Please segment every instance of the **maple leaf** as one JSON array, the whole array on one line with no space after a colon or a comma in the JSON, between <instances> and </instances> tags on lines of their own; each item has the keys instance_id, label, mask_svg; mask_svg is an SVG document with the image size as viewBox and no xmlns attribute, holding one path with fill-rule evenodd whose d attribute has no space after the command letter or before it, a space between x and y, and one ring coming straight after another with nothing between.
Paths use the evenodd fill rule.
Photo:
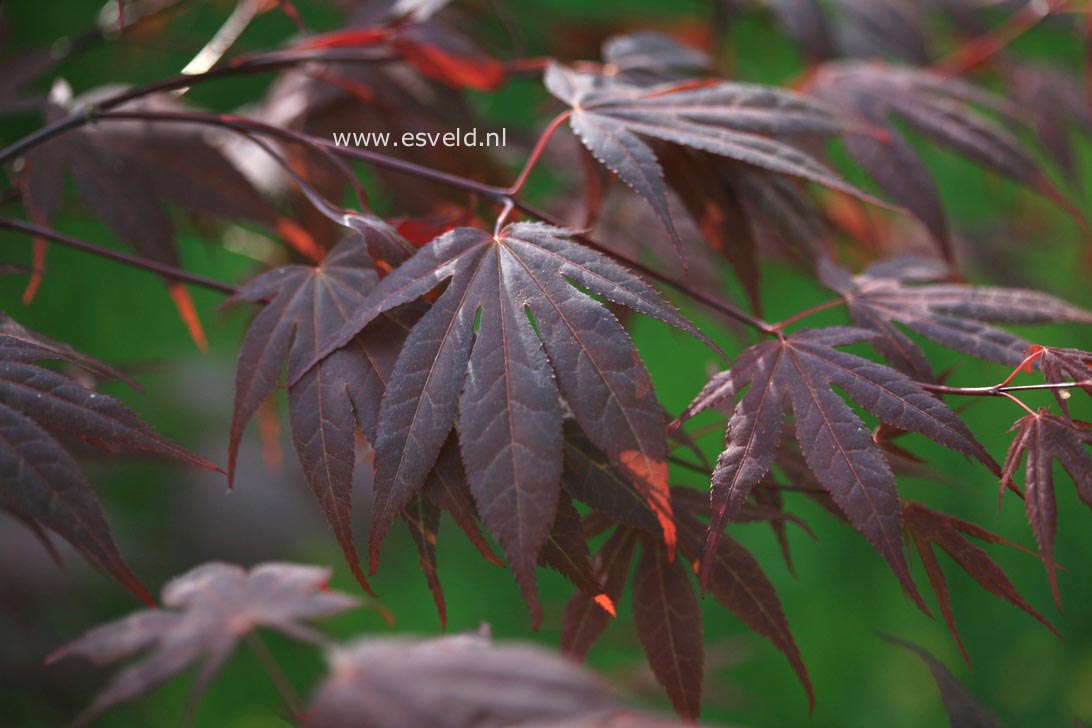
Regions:
<instances>
[{"instance_id":1,"label":"maple leaf","mask_svg":"<svg viewBox=\"0 0 1092 728\"><path fill-rule=\"evenodd\" d=\"M376 484L369 543L373 571L378 564L380 546L392 520L422 484L455 422L471 489L483 521L502 546L536 615L533 569L556 513L562 466L562 396L587 437L631 478L657 515L670 548L674 533L667 487L665 416L655 398L648 374L624 329L602 306L569 282L612 301L703 337L649 285L605 256L570 241L567 231L540 223L510 224L496 236L472 228L459 228L429 243L375 286L334 339L323 346L312 361L318 361L343 346L384 312L414 301L446 282L444 292L414 326L402 348L382 400L376 440Z\"/></svg>"},{"instance_id":2,"label":"maple leaf","mask_svg":"<svg viewBox=\"0 0 1092 728\"><path fill-rule=\"evenodd\" d=\"M31 216L38 224L49 225L57 213L63 196L65 174L71 175L80 197L110 231L146 258L176 267L180 267L173 226L162 205L167 200L196 214L255 222L299 237L304 232L279 214L201 128L191 125L126 120L93 126L83 126L50 140L28 152L21 187ZM91 105L117 92L116 86L97 89L74 98L65 84L56 84L45 112L49 122ZM179 283L168 281L172 296L198 347L205 348L204 336L186 290ZM150 97L121 106L117 111L158 111L177 112L185 108L172 98ZM28 300L39 284L36 277L28 290ZM37 252L36 267L41 268L45 252Z\"/></svg>"},{"instance_id":3,"label":"maple leaf","mask_svg":"<svg viewBox=\"0 0 1092 728\"><path fill-rule=\"evenodd\" d=\"M755 311L760 310L759 279L759 251L776 250L798 255L803 251L807 260L819 257L821 241L830 236L827 226L799 184L789 178L755 169L707 154L676 147L656 150L667 183L681 199L710 248L726 257L744 288Z\"/></svg>"},{"instance_id":4,"label":"maple leaf","mask_svg":"<svg viewBox=\"0 0 1092 728\"><path fill-rule=\"evenodd\" d=\"M950 148L987 169L1032 188L1064 206L1069 206L1016 136L974 109L981 106L1015 124L1019 115L1007 101L960 79L946 77L928 70L889 66L878 62L843 62L824 65L812 81L811 93L871 128L866 132L849 127L842 133L848 152L881 189L921 220L948 256L951 252L948 226L936 186L915 150L892 121L896 116L929 139Z\"/></svg>"},{"instance_id":5,"label":"maple leaf","mask_svg":"<svg viewBox=\"0 0 1092 728\"><path fill-rule=\"evenodd\" d=\"M1034 345L1027 350L1027 355L1035 355L1034 366L1039 368L1047 382L1052 384L1075 383L1092 397L1092 353L1075 349ZM1059 405L1065 414L1069 417L1068 398L1068 389L1055 389L1053 393Z\"/></svg>"},{"instance_id":6,"label":"maple leaf","mask_svg":"<svg viewBox=\"0 0 1092 728\"><path fill-rule=\"evenodd\" d=\"M615 691L593 673L538 646L515 644L493 645L484 637L474 633L420 641L404 639L364 639L330 651L330 675L319 685L303 722L310 728L348 728L352 726L426 725L447 728L468 728L485 725L599 725L591 716L623 713L623 707Z\"/></svg>"},{"instance_id":7,"label":"maple leaf","mask_svg":"<svg viewBox=\"0 0 1092 728\"><path fill-rule=\"evenodd\" d=\"M578 659L584 659L611 621L612 615L586 591L576 591L566 604L563 616L560 640L560 647L563 652ZM616 529L595 554L592 564L598 581L605 595L615 604L621 600L632 566L640 536L632 529L622 527Z\"/></svg>"},{"instance_id":8,"label":"maple leaf","mask_svg":"<svg viewBox=\"0 0 1092 728\"><path fill-rule=\"evenodd\" d=\"M98 377L123 378L117 371L67 346L31 332L5 316L0 316L0 470L4 486L0 490L0 506L33 529L46 546L45 528L71 543L84 557L108 573L135 595L150 602L151 597L122 559L101 506L65 443L84 443L109 454L163 457L214 471L219 468L156 434L153 429L115 398L87 389L73 378L36 364L45 360L66 361Z\"/></svg>"},{"instance_id":9,"label":"maple leaf","mask_svg":"<svg viewBox=\"0 0 1092 728\"><path fill-rule=\"evenodd\" d=\"M612 600L602 589L592 567L583 522L579 513L566 493L562 492L559 501L553 525L539 555L539 563L555 570L571 582L574 586L590 595L599 607L611 615L616 611Z\"/></svg>"},{"instance_id":10,"label":"maple leaf","mask_svg":"<svg viewBox=\"0 0 1092 728\"><path fill-rule=\"evenodd\" d=\"M792 405L796 437L809 468L852 523L882 554L908 593L920 601L906 566L901 539L901 520L894 476L884 456L857 415L831 387L836 386L879 420L922 435L979 461L997 473L998 466L961 421L945 404L899 371L833 348L875 339L873 332L852 328L836 327L817 330L806 330L746 349L731 369L714 376L680 418L680 422L733 396L741 395L728 424L725 448L713 473L711 487L712 518L703 566L704 581L726 522L731 520L770 469L780 437L785 399Z\"/></svg>"},{"instance_id":11,"label":"maple leaf","mask_svg":"<svg viewBox=\"0 0 1092 728\"><path fill-rule=\"evenodd\" d=\"M701 608L682 559L672 561L661 543L645 542L633 585L633 606L636 631L654 675L664 687L677 713L686 720L695 720L699 717L704 667Z\"/></svg>"},{"instance_id":12,"label":"maple leaf","mask_svg":"<svg viewBox=\"0 0 1092 728\"><path fill-rule=\"evenodd\" d=\"M631 83L660 82L688 74L709 71L712 65L710 57L702 51L683 44L668 35L653 31L639 31L610 37L602 45L602 57L607 69Z\"/></svg>"},{"instance_id":13,"label":"maple leaf","mask_svg":"<svg viewBox=\"0 0 1092 728\"><path fill-rule=\"evenodd\" d=\"M325 589L331 570L285 563L262 563L248 571L235 566L213 562L198 567L168 582L161 592L164 609L143 610L96 628L57 650L47 659L51 662L76 655L100 665L118 662L145 652L147 656L121 670L75 722L83 726L110 708L142 696L192 666L199 667L190 694L199 695L231 656L240 640L259 628L271 629L301 641L323 645L327 640L305 622L347 611L360 603L351 596Z\"/></svg>"},{"instance_id":14,"label":"maple leaf","mask_svg":"<svg viewBox=\"0 0 1092 728\"><path fill-rule=\"evenodd\" d=\"M1015 367L1021 363L1030 344L1023 338L989 324L1031 325L1055 322L1092 324L1092 314L1046 293L1022 289L934 282L946 278L946 268L937 262L913 258L896 258L875 263L855 277L826 259L819 262L820 281L844 297L852 321L857 326L874 331L878 335L874 342L876 349L899 370L924 381L934 380L932 369L921 349L895 323L958 352Z\"/></svg>"},{"instance_id":15,"label":"maple leaf","mask_svg":"<svg viewBox=\"0 0 1092 728\"><path fill-rule=\"evenodd\" d=\"M1086 423L1077 423L1067 418L1054 415L1042 407L1038 412L1024 416L1012 428L1017 434L1009 450L1001 477L1003 487L1012 485L1017 468L1026 455L1024 494L1028 519L1040 550L1056 602L1060 602L1055 570L1053 547L1057 519L1054 485L1053 461L1057 460L1073 479L1079 498L1092 509L1092 455L1084 447L1092 443L1092 429Z\"/></svg>"},{"instance_id":16,"label":"maple leaf","mask_svg":"<svg viewBox=\"0 0 1092 728\"><path fill-rule=\"evenodd\" d=\"M967 536L988 542L1021 548L989 531L967 521L933 510L913 501L904 501L902 508L905 529L915 546L946 623L968 663L970 659L957 630L946 581L933 547L939 547L981 586L989 592L1023 610L1057 634L1053 626L1020 595L1007 575L984 550L967 540Z\"/></svg>"},{"instance_id":17,"label":"maple leaf","mask_svg":"<svg viewBox=\"0 0 1092 728\"><path fill-rule=\"evenodd\" d=\"M805 690L809 704L813 710L815 700L814 691L800 652L792 635L775 588L755 558L743 545L725 535L718 542L708 567L708 590L714 598L750 628L768 640L785 655ZM708 515L708 503L697 503L697 491L677 487L673 490L680 533L680 546L699 574L707 569L702 565L707 537L707 527L698 520L697 515ZM768 519L769 515L752 512L750 517L760 520Z\"/></svg>"},{"instance_id":18,"label":"maple leaf","mask_svg":"<svg viewBox=\"0 0 1092 728\"><path fill-rule=\"evenodd\" d=\"M1073 184L1080 184L1074 151L1070 139L1071 128L1085 133L1092 132L1092 111L1089 107L1085 90L1078 78L1061 70L1034 63L1013 63L1006 68L1009 90L1024 112L1030 116L1030 120L1045 150Z\"/></svg>"},{"instance_id":19,"label":"maple leaf","mask_svg":"<svg viewBox=\"0 0 1092 728\"><path fill-rule=\"evenodd\" d=\"M292 265L268 271L243 286L231 300L265 303L248 330L240 352L236 375L234 411L229 441L228 480L233 483L239 446L247 422L276 387L287 360L290 375L299 375L287 390L293 444L307 480L318 501L359 584L371 594L354 547L351 513L356 431L359 427L371 443L375 443L379 403L399 350L415 314L409 309L385 317L347 346L303 373L302 369L327 339L337 333L378 282L364 234L355 234L342 241L318 266Z\"/></svg>"},{"instance_id":20,"label":"maple leaf","mask_svg":"<svg viewBox=\"0 0 1092 728\"><path fill-rule=\"evenodd\" d=\"M672 500L679 530L679 548L688 560L669 561L664 546L633 528L620 524L597 551L592 563L604 595L615 604L621 597L632 569L637 546L643 545L634 580L633 606L639 637L657 680L664 686L680 717L693 719L700 712L701 676L703 669L700 610L687 566L699 571L707 529L697 518L708 514L708 502L696 491L677 487L672 489ZM727 537L719 542L710 570L709 589L716 600L785 654L804 686L810 702L814 700L811 684L774 588L753 555L739 543ZM566 605L562 622L561 645L563 652L583 660L614 617L589 590L575 592ZM758 509L748 512L749 519L759 521L780 517Z\"/></svg>"},{"instance_id":21,"label":"maple leaf","mask_svg":"<svg viewBox=\"0 0 1092 728\"><path fill-rule=\"evenodd\" d=\"M775 88L742 83L714 82L666 83L653 86L636 86L602 75L577 72L554 63L548 67L544 79L549 92L572 107L569 125L587 149L652 207L680 253L683 246L670 215L663 170L653 150L643 137L710 153L768 171L798 177L853 194L865 196L806 153L782 141L779 137L836 133L841 123L825 108L795 94Z\"/></svg>"},{"instance_id":22,"label":"maple leaf","mask_svg":"<svg viewBox=\"0 0 1092 728\"><path fill-rule=\"evenodd\" d=\"M562 485L572 496L613 519L652 535L660 533L660 526L655 513L633 481L612 465L609 457L601 450L593 445L582 432L576 422L570 419L564 424L564 465Z\"/></svg>"},{"instance_id":23,"label":"maple leaf","mask_svg":"<svg viewBox=\"0 0 1092 728\"><path fill-rule=\"evenodd\" d=\"M940 692L943 705L949 720L950 728L1003 728L1002 722L976 699L955 677L946 666L924 649L906 641L894 637L881 635L884 640L901 647L917 655L928 668Z\"/></svg>"}]
</instances>

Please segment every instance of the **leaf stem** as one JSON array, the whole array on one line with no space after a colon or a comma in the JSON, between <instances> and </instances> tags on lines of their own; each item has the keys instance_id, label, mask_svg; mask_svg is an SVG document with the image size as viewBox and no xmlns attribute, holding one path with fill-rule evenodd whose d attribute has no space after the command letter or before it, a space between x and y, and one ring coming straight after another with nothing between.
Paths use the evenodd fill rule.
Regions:
<instances>
[{"instance_id":1,"label":"leaf stem","mask_svg":"<svg viewBox=\"0 0 1092 728\"><path fill-rule=\"evenodd\" d=\"M244 638L284 702L294 720L302 716L304 712L303 704L291 683L260 637L254 631L250 631L245 634Z\"/></svg>"},{"instance_id":2,"label":"leaf stem","mask_svg":"<svg viewBox=\"0 0 1092 728\"><path fill-rule=\"evenodd\" d=\"M839 307L845 304L845 300L841 298L837 298L808 308L772 325L774 330L781 331L786 327L803 319L823 311Z\"/></svg>"},{"instance_id":3,"label":"leaf stem","mask_svg":"<svg viewBox=\"0 0 1092 728\"><path fill-rule=\"evenodd\" d=\"M45 238L65 246L129 265L133 267L159 274L169 279L188 283L229 295L236 293L236 287L216 280L188 272L180 268L98 245L72 237L54 230L23 221L0 217L0 227L34 236Z\"/></svg>"},{"instance_id":4,"label":"leaf stem","mask_svg":"<svg viewBox=\"0 0 1092 728\"><path fill-rule=\"evenodd\" d=\"M507 196L515 196L522 188L542 154L547 144L560 125L570 118L572 113L571 109L559 114L551 121L540 135L536 143L517 178L506 191Z\"/></svg>"}]
</instances>

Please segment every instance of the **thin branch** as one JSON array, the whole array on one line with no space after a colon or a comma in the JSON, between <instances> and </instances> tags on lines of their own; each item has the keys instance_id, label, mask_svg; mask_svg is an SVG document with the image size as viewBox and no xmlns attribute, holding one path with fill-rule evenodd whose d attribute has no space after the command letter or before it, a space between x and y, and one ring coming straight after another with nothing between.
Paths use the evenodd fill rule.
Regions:
<instances>
[{"instance_id":1,"label":"thin branch","mask_svg":"<svg viewBox=\"0 0 1092 728\"><path fill-rule=\"evenodd\" d=\"M388 53L356 51L348 53L336 50L326 50L317 52L276 51L238 60L199 74L180 74L152 83L126 90L55 121L14 142L0 151L0 164L8 162L37 146L63 133L88 124L104 112L109 111L127 103L157 93L187 88L196 84L232 76L273 72L310 62L383 62L395 59Z\"/></svg>"},{"instance_id":2,"label":"thin branch","mask_svg":"<svg viewBox=\"0 0 1092 728\"><path fill-rule=\"evenodd\" d=\"M922 388L935 393L964 396L986 396L1001 397L1011 401L1019 406L1029 414L1036 413L1012 393L1018 392L1050 390L1066 390L1077 387L1084 388L1092 387L1092 380L1077 382L1045 383L1026 385L1008 385L1015 373L1000 384L984 387L958 387L918 382Z\"/></svg>"},{"instance_id":3,"label":"thin branch","mask_svg":"<svg viewBox=\"0 0 1092 728\"><path fill-rule=\"evenodd\" d=\"M23 221L0 217L0 228L12 230L47 239L59 244L122 263L137 268L159 274L169 279L188 283L229 295L236 293L236 287L216 280L188 272L180 268L148 259L136 256L81 240L53 230Z\"/></svg>"},{"instance_id":4,"label":"thin branch","mask_svg":"<svg viewBox=\"0 0 1092 728\"><path fill-rule=\"evenodd\" d=\"M204 124L237 130L242 129L324 149L340 156L365 161L388 170L475 193L503 206L510 206L540 220L561 227L566 227L564 223L548 213L526 204L504 189L369 150L341 146L331 141L239 116L191 112L119 111L100 114L100 120L142 119ZM707 307L768 334L778 334L774 327L727 302L703 293L610 248L581 233L574 233L573 238L621 262L647 277L670 286Z\"/></svg>"}]
</instances>

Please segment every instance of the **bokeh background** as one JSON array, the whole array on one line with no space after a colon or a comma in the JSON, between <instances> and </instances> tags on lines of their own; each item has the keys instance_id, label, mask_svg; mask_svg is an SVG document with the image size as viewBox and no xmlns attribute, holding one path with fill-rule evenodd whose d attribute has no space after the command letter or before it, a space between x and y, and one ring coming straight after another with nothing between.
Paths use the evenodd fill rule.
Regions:
<instances>
[{"instance_id":1,"label":"bokeh background","mask_svg":"<svg viewBox=\"0 0 1092 728\"><path fill-rule=\"evenodd\" d=\"M1029 600L1059 628L1061 641L1025 614L991 597L947 561L954 606L974 667L965 665L943 624L917 612L867 543L802 496L787 494L788 508L812 525L818 540L790 528L797 576L788 573L769 528L735 526L736 535L754 551L777 585L819 699L813 715L784 658L709 599L704 606L708 660L704 720L756 726L901 727L945 725L938 694L924 666L913 656L878 639L879 632L905 637L931 650L1011 726L1062 726L1092 715L1092 518L1064 476L1058 482L1060 583L1065 613L1055 610L1040 561L1012 549L991 549ZM250 312L221 309L222 296L192 289L212 346L208 355L196 353L158 277L53 245L44 286L29 308L20 303L25 277L0 275L0 306L23 324L133 373L144 391L107 386L164 433L200 455L224 463L235 359ZM282 431L283 464L270 469L252 424L243 448L234 493L221 477L156 464L104 462L87 465L127 560L154 592L169 578L211 558L246 564L274 559L332 565L334 587L356 590L296 464L285 427ZM108 675L74 662L43 666L46 653L97 623L140 607L129 595L67 550L60 570L22 526L0 517L0 725L60 726L86 704ZM972 281L1041 287L1092 309L1088 244L1072 221L1037 198L948 154L929 149L926 154L961 239L961 256ZM489 47L499 55L593 54L599 39L620 29L655 28L699 40L709 36L706 3L645 0L508 0ZM449 632L491 624L496 637L557 644L560 616L571 587L553 572L540 572L545 620L536 634L509 573L485 563L448 520L441 525L439 563L449 609ZM79 92L107 83L141 83L177 72L223 21L234 4L220 0L194 1L164 29L94 44L56 69ZM1025 546L1033 544L1019 500L1009 497L997 513L995 481L986 471L915 437L906 446L931 460L937 476L901 479L903 493L980 523ZM669 412L681 411L717 364L707 349L657 323L633 318L629 325ZM202 700L195 725L224 728L278 725L279 700L252 655L242 649ZM374 585L397 618L396 632L435 635L440 625L407 532L395 528ZM9 52L46 45L92 27L99 5L87 0L10 0L2 5ZM725 41L734 77L765 82L790 83L803 69L799 56L765 19L758 17L734 25ZM635 636L627 598L590 662L619 681L637 704L667 711L667 702L647 671ZM178 222L184 267L226 281L243 281L264 266L249 255L234 251L225 229ZM525 78L491 94L469 94L485 125L506 125L511 139L530 138L552 109L536 80ZM768 320L777 320L829 296L799 270L773 261L764 269L763 294ZM178 726L188 687L177 679L150 697L106 714L99 726ZM1000 460L1009 444L1008 426L1021 414L1010 402L959 401L974 432ZM194 88L190 101L221 110L260 99L270 81L255 77ZM1018 40L1017 51L1077 70L1082 53L1078 39L1046 30ZM323 668L320 654L270 635L268 643L298 689L305 694ZM989 384L1005 375L999 367L964 360L950 351L929 348L939 369L951 368L953 384ZM285 16L273 11L256 19L238 50L266 49L292 37L296 30ZM108 245L119 244L71 197L57 226L69 234ZM327 624L336 636L391 632L375 611L361 610ZM1089 331L1047 326L1025 333L1036 342L1090 348ZM339 11L316 0L295 0L304 21L317 30L337 28ZM545 173L535 177L532 193L542 204L565 204L564 180ZM29 264L29 240L0 232L0 262ZM731 352L742 344L724 325L675 299ZM25 113L0 119L0 139L6 142L34 129L41 120ZM1079 176L1089 182L1090 149L1077 142ZM722 446L716 427L700 440L711 459ZM680 470L675 482L705 488L703 478ZM366 503L358 496L358 534L366 532ZM518 169L520 148L512 147L500 161ZM1076 416L1092 420L1092 409L1075 397ZM479 16L497 10L491 4L472 4ZM18 203L8 202L1 214L20 215ZM816 320L837 323L841 314L835 310ZM740 295L727 274L726 295ZM1083 208L1088 196L1072 192Z\"/></svg>"}]
</instances>

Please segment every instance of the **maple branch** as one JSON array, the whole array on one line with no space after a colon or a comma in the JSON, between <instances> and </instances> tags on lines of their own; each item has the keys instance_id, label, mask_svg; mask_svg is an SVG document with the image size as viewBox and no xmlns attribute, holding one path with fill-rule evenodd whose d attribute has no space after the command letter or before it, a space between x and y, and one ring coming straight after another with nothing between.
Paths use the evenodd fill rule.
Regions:
<instances>
[{"instance_id":1,"label":"maple branch","mask_svg":"<svg viewBox=\"0 0 1092 728\"><path fill-rule=\"evenodd\" d=\"M62 245L96 255L137 268L156 273L172 280L188 283L229 295L236 293L236 287L219 281L186 271L178 267L129 254L72 237L54 230L23 221L0 217L0 228L21 232L33 236L45 238Z\"/></svg>"},{"instance_id":2,"label":"maple branch","mask_svg":"<svg viewBox=\"0 0 1092 728\"><path fill-rule=\"evenodd\" d=\"M81 127L93 121L104 113L132 101L157 93L188 88L195 84L233 76L274 72L305 63L321 61L332 62L387 62L395 59L388 53L354 51L324 50L315 52L309 51L275 51L237 60L198 74L181 74L123 91L46 125L0 150L0 164L8 162L47 141L70 130Z\"/></svg>"},{"instance_id":3,"label":"maple branch","mask_svg":"<svg viewBox=\"0 0 1092 728\"><path fill-rule=\"evenodd\" d=\"M260 637L254 631L248 631L244 638L285 704L292 718L296 719L304 714L303 704L291 683Z\"/></svg>"},{"instance_id":4,"label":"maple branch","mask_svg":"<svg viewBox=\"0 0 1092 728\"><path fill-rule=\"evenodd\" d=\"M1028 391L1057 390L1088 387L1092 386L1092 380L1081 381L1022 385L1008 385L1004 384L979 387L960 387L922 382L917 383L922 389L939 394L966 396L1007 396L1012 399L1011 393Z\"/></svg>"},{"instance_id":5,"label":"maple branch","mask_svg":"<svg viewBox=\"0 0 1092 728\"><path fill-rule=\"evenodd\" d=\"M203 124L263 134L326 150L338 155L367 162L379 167L481 195L505 208L505 215L513 208L558 227L568 227L565 223L550 214L524 203L508 190L428 167L370 150L342 146L318 137L238 116L195 112L126 111L101 113L100 120L156 120ZM670 286L709 308L739 321L764 333L774 335L778 333L775 327L720 299L707 295L596 241L584 233L573 233L572 238L621 262L647 277Z\"/></svg>"}]
</instances>

